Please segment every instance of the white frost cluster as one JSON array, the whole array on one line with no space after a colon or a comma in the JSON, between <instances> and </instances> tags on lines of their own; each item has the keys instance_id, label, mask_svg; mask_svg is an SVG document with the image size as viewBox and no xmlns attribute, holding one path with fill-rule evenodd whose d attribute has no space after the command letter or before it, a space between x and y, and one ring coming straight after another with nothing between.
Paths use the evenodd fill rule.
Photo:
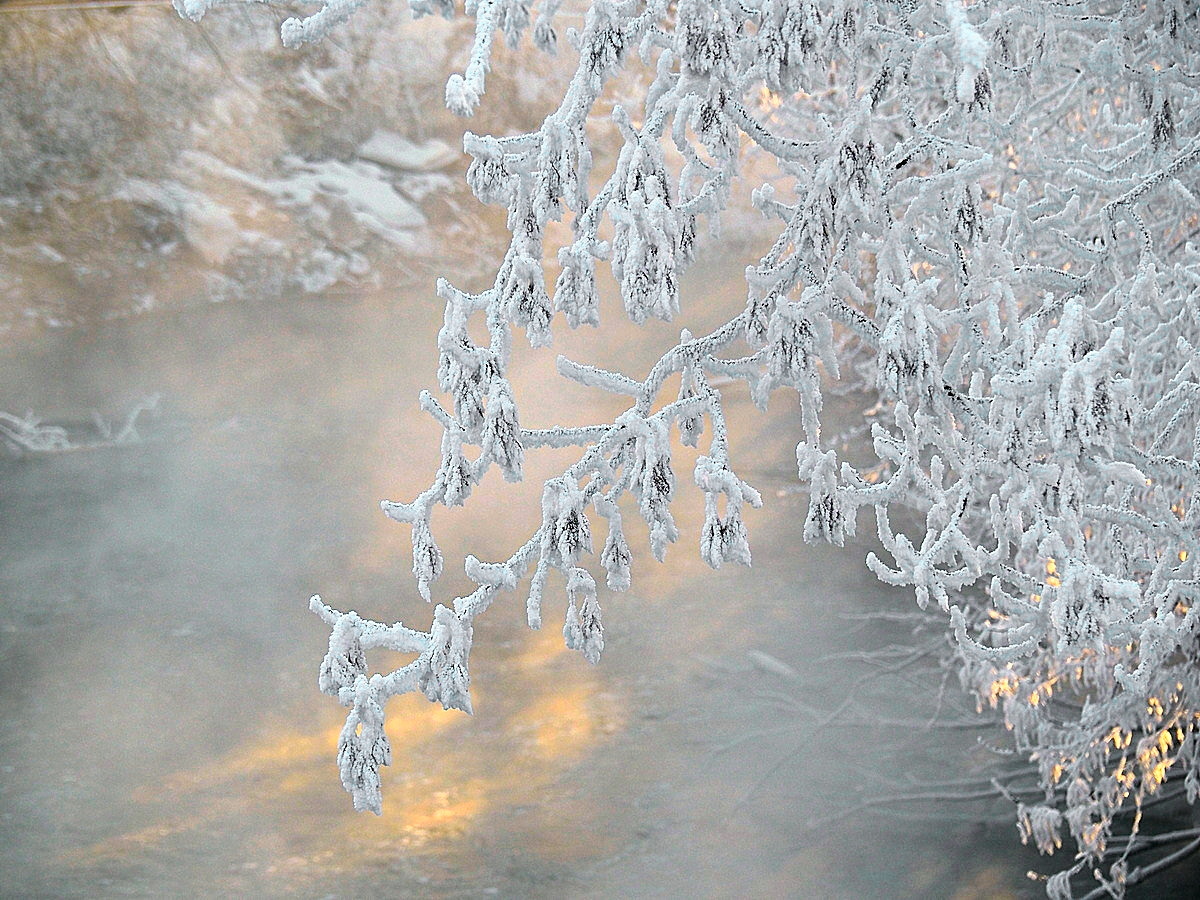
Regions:
<instances>
[{"instance_id":1,"label":"white frost cluster","mask_svg":"<svg viewBox=\"0 0 1200 900\"><path fill-rule=\"evenodd\" d=\"M953 42L958 71L956 79L956 95L959 103L970 104L975 98L977 78L984 72L988 51L988 43L970 22L960 0L945 0L945 12L951 38Z\"/></svg>"},{"instance_id":2,"label":"white frost cluster","mask_svg":"<svg viewBox=\"0 0 1200 900\"><path fill-rule=\"evenodd\" d=\"M1181 781L1190 801L1200 794L1200 630L1196 538L1200 525L1200 186L1200 22L1190 0L1149 0L1145 3L963 0L593 0L568 40L577 65L559 105L529 134L465 136L469 184L480 201L506 208L512 239L490 289L471 295L441 281L440 400L424 393L421 405L443 425L442 461L432 485L411 503L384 502L385 513L413 528L413 573L427 598L443 566L430 524L434 507L460 505L491 467L518 481L526 453L540 446L579 447L578 460L544 486L541 526L503 562L466 561L476 590L436 609L429 632L363 621L312 600L333 632L320 686L350 708L354 724L338 754L356 805L377 809L383 700L416 689L447 707L470 710L468 665L473 619L529 575L528 622L538 628L552 576L565 587L564 641L594 662L604 647L594 565L614 591L628 588L630 553L621 518L633 510L646 521L656 558L677 538L672 442L707 443L693 475L707 502L699 552L710 565L751 561L744 508L761 502L730 461L720 385L744 381L760 407L779 389L797 392L802 416L796 472L810 494L804 539L842 544L870 512L883 551L867 562L882 581L912 588L919 606L940 610L955 641L965 687L1002 716L1014 749L1035 761L1044 802L1017 807L1021 835L1051 853L1069 833L1079 862L1046 882L1051 896L1070 896L1071 878L1093 873L1114 896L1139 877L1110 839L1117 816ZM517 328L534 347L550 343L559 316L571 326L600 323L597 263L609 263L628 317L671 319L682 311L680 273L697 251L700 221L713 226L734 192L769 169L773 179L751 195L779 236L747 273L747 301L708 335L682 334L641 379L560 358L559 374L629 400L614 421L579 428L525 429L507 373ZM557 1L467 0L476 31L466 70L447 84L447 105L466 115L481 101L496 33L555 50ZM834 381L877 392L869 462L853 466L821 432L822 395ZM596 173L587 128L603 92L634 56L645 76L639 100L612 108L621 150L610 170ZM367 679L363 654L377 646L414 654L397 672ZM302 33L313 37L354 9L353 1L327 4ZM450 0L421 0L414 12L454 14ZM198 18L210 3L179 0L183 13ZM467 324L479 317L489 337L477 344ZM608 522L597 554L596 516ZM679 377L675 400L661 395Z\"/></svg>"}]
</instances>

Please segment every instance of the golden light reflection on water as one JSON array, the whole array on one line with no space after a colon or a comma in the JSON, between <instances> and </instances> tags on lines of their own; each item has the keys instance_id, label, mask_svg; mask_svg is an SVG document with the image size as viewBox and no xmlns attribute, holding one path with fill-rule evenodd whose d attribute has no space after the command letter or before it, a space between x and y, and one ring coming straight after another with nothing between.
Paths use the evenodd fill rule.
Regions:
<instances>
[{"instance_id":1,"label":"golden light reflection on water","mask_svg":"<svg viewBox=\"0 0 1200 900\"><path fill-rule=\"evenodd\" d=\"M531 747L542 760L561 763L578 757L604 733L611 733L616 726L613 720L601 721L589 708L595 703L588 687L580 687L549 696L523 710L514 720L516 727L528 730Z\"/></svg>"},{"instance_id":2,"label":"golden light reflection on water","mask_svg":"<svg viewBox=\"0 0 1200 900\"><path fill-rule=\"evenodd\" d=\"M245 836L244 852L258 874L307 882L342 867L382 864L412 853L453 858L460 865L470 865L480 832L493 832L495 818L554 794L572 770L625 725L624 702L601 684L596 672L563 647L561 637L549 630L526 636L505 678L505 691L489 696L478 719L446 711L415 694L397 698L388 705L387 731L393 747L393 765L384 771L385 810L381 818L355 812L338 789L334 762L341 723L332 709L317 724L309 719L278 723L226 754L137 788L131 799L145 814L144 823L58 855L57 864L80 872L115 862L137 863L186 843L193 845L212 833L256 831ZM586 829L569 829L551 841L529 841L528 852L559 862L613 849Z\"/></svg>"}]
</instances>

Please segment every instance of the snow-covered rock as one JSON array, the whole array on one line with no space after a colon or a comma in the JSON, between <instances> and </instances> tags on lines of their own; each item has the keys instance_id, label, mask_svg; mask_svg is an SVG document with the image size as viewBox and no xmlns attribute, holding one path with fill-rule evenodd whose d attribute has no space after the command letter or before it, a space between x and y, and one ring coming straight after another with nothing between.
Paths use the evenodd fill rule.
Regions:
<instances>
[{"instance_id":1,"label":"snow-covered rock","mask_svg":"<svg viewBox=\"0 0 1200 900\"><path fill-rule=\"evenodd\" d=\"M416 143L400 135L385 131L377 131L357 149L357 155L360 159L406 172L428 172L442 170L459 161L463 155L448 144L439 140L432 140Z\"/></svg>"}]
</instances>

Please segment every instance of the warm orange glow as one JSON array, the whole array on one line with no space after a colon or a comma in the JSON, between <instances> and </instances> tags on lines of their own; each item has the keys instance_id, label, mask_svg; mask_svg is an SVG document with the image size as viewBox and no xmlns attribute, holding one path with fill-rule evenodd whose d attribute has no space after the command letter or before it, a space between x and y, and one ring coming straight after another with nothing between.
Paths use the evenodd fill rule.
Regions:
<instances>
[{"instance_id":1,"label":"warm orange glow","mask_svg":"<svg viewBox=\"0 0 1200 900\"><path fill-rule=\"evenodd\" d=\"M1018 682L1015 676L1007 674L991 682L989 701L991 707L995 708L998 701L1002 698L1012 696L1015 694Z\"/></svg>"},{"instance_id":2,"label":"warm orange glow","mask_svg":"<svg viewBox=\"0 0 1200 900\"><path fill-rule=\"evenodd\" d=\"M1157 740L1157 744L1160 752L1165 754L1170 748L1173 742L1173 737L1169 730L1164 729L1164 730L1160 732Z\"/></svg>"},{"instance_id":3,"label":"warm orange glow","mask_svg":"<svg viewBox=\"0 0 1200 900\"><path fill-rule=\"evenodd\" d=\"M1102 849L1104 840L1103 830L1103 826L1101 822L1097 822L1081 831L1080 839L1081 846L1094 848L1098 850Z\"/></svg>"},{"instance_id":4,"label":"warm orange glow","mask_svg":"<svg viewBox=\"0 0 1200 900\"><path fill-rule=\"evenodd\" d=\"M341 819L341 834L337 839L342 846L362 845L365 852L370 853L369 846L379 847L386 853L394 852L394 847L421 847L440 840L453 840L465 834L473 823L493 806L492 798L505 786L505 777L499 775L489 779L474 779L459 783L444 782L422 785L422 791L409 793L402 803L388 809L383 817L348 815Z\"/></svg>"},{"instance_id":5,"label":"warm orange glow","mask_svg":"<svg viewBox=\"0 0 1200 900\"><path fill-rule=\"evenodd\" d=\"M549 627L545 627L540 630L529 634L514 662L518 669L525 673L544 672L546 667L560 660L577 658L578 654L566 648L559 629Z\"/></svg>"},{"instance_id":6,"label":"warm orange glow","mask_svg":"<svg viewBox=\"0 0 1200 900\"><path fill-rule=\"evenodd\" d=\"M145 786L134 794L134 800L145 801L167 794L176 796L194 794L230 782L254 776L285 772L294 777L297 767L319 760L326 760L335 757L341 726L341 721L319 730L302 731L279 727L269 730L269 736L252 742L240 749L203 766L177 773L158 784Z\"/></svg>"},{"instance_id":7,"label":"warm orange glow","mask_svg":"<svg viewBox=\"0 0 1200 900\"><path fill-rule=\"evenodd\" d=\"M1061 580L1057 574L1057 563L1055 558L1051 557L1045 561L1045 569L1047 576L1045 582L1047 586L1056 588L1061 586Z\"/></svg>"},{"instance_id":8,"label":"warm orange glow","mask_svg":"<svg viewBox=\"0 0 1200 900\"><path fill-rule=\"evenodd\" d=\"M172 837L194 830L204 824L204 818L197 816L186 818L160 821L150 826L134 830L102 840L83 848L65 851L61 857L70 865L85 865L107 860L121 859L138 852L153 849Z\"/></svg>"},{"instance_id":9,"label":"warm orange glow","mask_svg":"<svg viewBox=\"0 0 1200 900\"><path fill-rule=\"evenodd\" d=\"M777 109L782 105L782 98L776 93L767 88L766 85L761 85L759 95L759 108L765 112L772 112Z\"/></svg>"},{"instance_id":10,"label":"warm orange glow","mask_svg":"<svg viewBox=\"0 0 1200 900\"><path fill-rule=\"evenodd\" d=\"M569 690L552 694L524 709L514 719L513 727L521 732L528 731L534 751L542 757L563 760L579 757L602 730L612 730L611 726L593 712L595 700L591 689L585 685Z\"/></svg>"},{"instance_id":11,"label":"warm orange glow","mask_svg":"<svg viewBox=\"0 0 1200 900\"><path fill-rule=\"evenodd\" d=\"M390 797L380 817L356 813L338 787L334 759L343 721L335 710L320 724L310 720L268 723L261 734L225 755L141 787L135 796L145 815L138 825L84 847L64 849L59 858L67 866L91 866L108 859L134 860L171 842L240 825L249 804L268 820L291 818L302 810L322 807L327 813L288 828L291 841L286 850L263 844L254 852L271 860L260 869L289 883L311 878L330 865L365 865L394 858L401 848L458 846L482 819L528 802L562 781L563 775L624 723L623 707L617 694L605 691L596 671L579 663L578 655L565 649L556 628L526 636L506 695L491 699L492 719L484 722L444 710L413 693L388 702L386 729L393 748L393 765L381 772ZM585 852L616 852L598 835L596 847L581 848L577 839L565 837L561 842L540 843L535 851L546 858L567 861ZM463 739L463 729L483 727L496 738L489 742ZM175 816L185 801L189 818Z\"/></svg>"},{"instance_id":12,"label":"warm orange glow","mask_svg":"<svg viewBox=\"0 0 1200 900\"><path fill-rule=\"evenodd\" d=\"M1132 740L1132 736L1131 732L1125 731L1118 726L1114 726L1112 730L1107 734L1104 740L1105 743L1112 743L1114 749L1118 750L1129 746Z\"/></svg>"}]
</instances>

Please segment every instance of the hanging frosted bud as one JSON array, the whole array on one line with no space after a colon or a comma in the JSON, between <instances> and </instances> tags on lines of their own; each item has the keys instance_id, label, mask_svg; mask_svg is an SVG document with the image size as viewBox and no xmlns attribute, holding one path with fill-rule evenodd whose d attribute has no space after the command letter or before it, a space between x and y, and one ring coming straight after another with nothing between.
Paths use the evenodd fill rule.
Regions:
<instances>
[{"instance_id":1,"label":"hanging frosted bud","mask_svg":"<svg viewBox=\"0 0 1200 900\"><path fill-rule=\"evenodd\" d=\"M747 530L741 516L740 508L734 507L722 522L722 550L725 561L735 562L748 568L751 564L751 555Z\"/></svg>"},{"instance_id":2,"label":"hanging frosted bud","mask_svg":"<svg viewBox=\"0 0 1200 900\"><path fill-rule=\"evenodd\" d=\"M982 220L980 215L976 196L979 192L978 187L964 186L961 190L955 216L954 229L968 245L973 242L980 236L982 229Z\"/></svg>"},{"instance_id":3,"label":"hanging frosted bud","mask_svg":"<svg viewBox=\"0 0 1200 900\"><path fill-rule=\"evenodd\" d=\"M614 222L612 267L614 275L620 282L623 303L631 320L640 325L649 315L668 321L679 312L676 251L679 225L671 181L666 172L661 149L654 145L649 147L638 140L622 110L618 117L626 123L629 142L623 155L629 156L628 171L609 210Z\"/></svg>"},{"instance_id":4,"label":"hanging frosted bud","mask_svg":"<svg viewBox=\"0 0 1200 900\"><path fill-rule=\"evenodd\" d=\"M910 278L899 291L892 287L888 290L891 311L879 340L879 364L876 383L880 390L892 396L902 396L913 393L925 393L937 389L940 376L937 369L938 313L935 303L940 281L935 277L918 282Z\"/></svg>"},{"instance_id":5,"label":"hanging frosted bud","mask_svg":"<svg viewBox=\"0 0 1200 900\"><path fill-rule=\"evenodd\" d=\"M705 499L705 519L701 534L700 554L702 559L713 569L719 569L724 562L736 562L747 567L751 565L751 556L746 529L738 505L729 502L725 517L718 516L717 493L707 493Z\"/></svg>"},{"instance_id":6,"label":"hanging frosted bud","mask_svg":"<svg viewBox=\"0 0 1200 900\"><path fill-rule=\"evenodd\" d=\"M704 430L703 413L698 411L694 414L680 417L678 423L682 442L685 446L697 447ZM691 399L698 396L695 384L695 376L693 368L690 364L683 371L677 400L682 401ZM691 340L691 333L685 328L680 337L681 343Z\"/></svg>"},{"instance_id":7,"label":"hanging frosted bud","mask_svg":"<svg viewBox=\"0 0 1200 900\"><path fill-rule=\"evenodd\" d=\"M559 249L558 258L562 269L555 285L554 308L564 313L570 326L576 328L583 324L599 325L599 305L596 286L593 254L579 242Z\"/></svg>"},{"instance_id":8,"label":"hanging frosted bud","mask_svg":"<svg viewBox=\"0 0 1200 900\"><path fill-rule=\"evenodd\" d=\"M676 258L678 266L681 270L694 260L696 248L696 216L688 213L681 213L679 217L676 247Z\"/></svg>"},{"instance_id":9,"label":"hanging frosted bud","mask_svg":"<svg viewBox=\"0 0 1200 900\"><path fill-rule=\"evenodd\" d=\"M601 552L600 561L606 572L606 583L610 590L623 591L629 588L631 580L630 566L631 560L631 553L623 534L621 514L617 511L607 515L609 523L609 532Z\"/></svg>"},{"instance_id":10,"label":"hanging frosted bud","mask_svg":"<svg viewBox=\"0 0 1200 900\"><path fill-rule=\"evenodd\" d=\"M659 419L644 420L633 450L633 459L631 467L632 491L639 501L639 511L650 527L650 544L653 555L661 562L665 556L666 544L678 540L678 532L669 508L675 485L675 477L671 468L669 433L665 424Z\"/></svg>"},{"instance_id":11,"label":"hanging frosted bud","mask_svg":"<svg viewBox=\"0 0 1200 900\"><path fill-rule=\"evenodd\" d=\"M472 191L481 202L505 207L509 206L515 190L515 177L506 170L504 163L504 151L497 139L487 135L476 135L468 131L463 138L464 151L473 158L467 172L467 182Z\"/></svg>"},{"instance_id":12,"label":"hanging frosted bud","mask_svg":"<svg viewBox=\"0 0 1200 900\"><path fill-rule=\"evenodd\" d=\"M816 361L812 324L799 303L789 303L777 309L771 320L768 336L770 347L768 354L768 376L774 384L798 386L811 372Z\"/></svg>"},{"instance_id":13,"label":"hanging frosted bud","mask_svg":"<svg viewBox=\"0 0 1200 900\"><path fill-rule=\"evenodd\" d=\"M1017 810L1018 827L1023 845L1033 842L1041 853L1051 854L1062 846L1060 831L1062 820L1062 813L1055 808L1042 805L1029 806L1019 802Z\"/></svg>"},{"instance_id":14,"label":"hanging frosted bud","mask_svg":"<svg viewBox=\"0 0 1200 900\"><path fill-rule=\"evenodd\" d=\"M631 320L640 325L649 315L668 321L679 312L676 255L678 219L673 209L674 198L660 156L644 152L639 144L633 152L627 178L610 209L615 224L612 264L614 276L620 281L623 304Z\"/></svg>"},{"instance_id":15,"label":"hanging frosted bud","mask_svg":"<svg viewBox=\"0 0 1200 900\"><path fill-rule=\"evenodd\" d=\"M540 19L535 26L533 39L536 47L540 50L551 55L556 55L557 49L557 36L555 31L548 21Z\"/></svg>"},{"instance_id":16,"label":"hanging frosted bud","mask_svg":"<svg viewBox=\"0 0 1200 900\"><path fill-rule=\"evenodd\" d=\"M1151 115L1151 144L1154 149L1158 149L1172 141L1175 135L1175 119L1169 97L1164 89L1156 85L1155 93Z\"/></svg>"},{"instance_id":17,"label":"hanging frosted bud","mask_svg":"<svg viewBox=\"0 0 1200 900\"><path fill-rule=\"evenodd\" d=\"M822 406L818 360L822 362L831 376L836 378L838 374L836 355L833 349L832 327L827 315L816 310L820 302L819 287L806 287L800 302L777 303L771 316L766 338L767 352L764 376L753 386L752 398L761 408L765 408L771 391L780 386L791 386L800 392L807 418L815 416Z\"/></svg>"},{"instance_id":18,"label":"hanging frosted bud","mask_svg":"<svg viewBox=\"0 0 1200 900\"><path fill-rule=\"evenodd\" d=\"M485 403L490 385L499 374L499 367L494 353L489 349L475 346L465 332L465 320L448 323L439 333L439 357L438 380L440 388L452 397L456 420L469 440L478 441L484 421Z\"/></svg>"},{"instance_id":19,"label":"hanging frosted bud","mask_svg":"<svg viewBox=\"0 0 1200 900\"><path fill-rule=\"evenodd\" d=\"M714 569L719 569L724 560L721 545L721 523L717 513L717 505L715 495L710 494L705 497L705 519L701 531L700 553L702 560Z\"/></svg>"},{"instance_id":20,"label":"hanging frosted bud","mask_svg":"<svg viewBox=\"0 0 1200 900\"><path fill-rule=\"evenodd\" d=\"M435 483L444 489L443 502L450 507L462 505L472 490L473 468L464 456L461 437L453 429L446 429L442 443L442 460Z\"/></svg>"},{"instance_id":21,"label":"hanging frosted bud","mask_svg":"<svg viewBox=\"0 0 1200 900\"><path fill-rule=\"evenodd\" d=\"M564 194L564 180L565 174L561 168L562 162L559 157L551 156L538 163L538 187L536 195L539 198L535 205L539 210L544 221L560 221L562 217L562 201Z\"/></svg>"},{"instance_id":22,"label":"hanging frosted bud","mask_svg":"<svg viewBox=\"0 0 1200 900\"><path fill-rule=\"evenodd\" d=\"M452 396L456 416L468 437L478 440L485 420L485 408L483 382L478 379L478 374L473 372L468 374L456 383Z\"/></svg>"},{"instance_id":23,"label":"hanging frosted bud","mask_svg":"<svg viewBox=\"0 0 1200 900\"><path fill-rule=\"evenodd\" d=\"M430 584L441 575L443 567L443 558L440 550L434 540L426 517L422 516L414 521L412 527L412 537L413 559L412 571L417 583L420 594L427 602L431 600Z\"/></svg>"},{"instance_id":24,"label":"hanging frosted bud","mask_svg":"<svg viewBox=\"0 0 1200 900\"><path fill-rule=\"evenodd\" d=\"M821 34L822 17L817 0L800 0L799 4L792 0L779 0L786 7L784 33L790 51L794 52L798 50L801 55L813 54L817 49Z\"/></svg>"},{"instance_id":25,"label":"hanging frosted bud","mask_svg":"<svg viewBox=\"0 0 1200 900\"><path fill-rule=\"evenodd\" d=\"M499 10L499 28L505 36L508 46L514 50L518 47L521 35L528 26L530 19L529 0L511 0L507 2L498 4Z\"/></svg>"},{"instance_id":26,"label":"hanging frosted bud","mask_svg":"<svg viewBox=\"0 0 1200 900\"><path fill-rule=\"evenodd\" d=\"M697 447L700 439L704 432L704 418L700 412L693 415L684 416L679 419L679 428L682 442L685 446ZM680 400L690 399L697 396L694 389L686 383L681 387L678 398Z\"/></svg>"},{"instance_id":27,"label":"hanging frosted bud","mask_svg":"<svg viewBox=\"0 0 1200 900\"><path fill-rule=\"evenodd\" d=\"M628 44L623 25L615 10L606 6L594 6L589 9L589 25L592 30L591 40L585 43L581 49L581 55L593 84L598 88L603 82L621 63Z\"/></svg>"},{"instance_id":28,"label":"hanging frosted bud","mask_svg":"<svg viewBox=\"0 0 1200 900\"><path fill-rule=\"evenodd\" d=\"M469 692L468 660L472 642L472 627L444 606L438 605L435 610L433 623L430 634L430 647L427 653L428 664L418 679L418 687L430 701L440 702L445 709L459 709L469 714L473 712Z\"/></svg>"},{"instance_id":29,"label":"hanging frosted bud","mask_svg":"<svg viewBox=\"0 0 1200 900\"><path fill-rule=\"evenodd\" d=\"M836 0L834 7L829 16L829 32L830 39L835 45L848 49L853 49L858 32L859 22L856 11L860 6L859 0Z\"/></svg>"},{"instance_id":30,"label":"hanging frosted bud","mask_svg":"<svg viewBox=\"0 0 1200 900\"><path fill-rule=\"evenodd\" d=\"M693 109L689 122L707 151L717 160L733 159L737 154L739 147L738 129L728 111L730 104L730 95L723 88L715 91L701 100Z\"/></svg>"},{"instance_id":31,"label":"hanging frosted bud","mask_svg":"<svg viewBox=\"0 0 1200 900\"><path fill-rule=\"evenodd\" d=\"M696 448L704 432L704 424L702 415L695 415L681 418L679 422L681 441L685 446Z\"/></svg>"},{"instance_id":32,"label":"hanging frosted bud","mask_svg":"<svg viewBox=\"0 0 1200 900\"><path fill-rule=\"evenodd\" d=\"M702 529L700 550L702 559L714 569L719 569L724 562L736 562L748 566L752 563L747 532L741 517L741 504L746 501L756 508L762 504L760 493L741 480L723 464L708 456L698 458L694 473L695 482L705 494L705 521ZM726 498L726 511L724 516L719 516L718 499L722 493Z\"/></svg>"},{"instance_id":33,"label":"hanging frosted bud","mask_svg":"<svg viewBox=\"0 0 1200 900\"><path fill-rule=\"evenodd\" d=\"M832 245L835 232L835 222L838 205L838 194L830 189L811 189L802 199L803 213L799 224L798 243L802 246L806 245L814 249L820 254L825 254Z\"/></svg>"},{"instance_id":34,"label":"hanging frosted bud","mask_svg":"<svg viewBox=\"0 0 1200 900\"><path fill-rule=\"evenodd\" d=\"M821 15L815 0L769 0L764 6L757 38L757 50L764 66L767 88L776 93L790 95L802 89L801 76L805 59L817 49L820 32Z\"/></svg>"},{"instance_id":35,"label":"hanging frosted bud","mask_svg":"<svg viewBox=\"0 0 1200 900\"><path fill-rule=\"evenodd\" d=\"M972 99L967 103L966 108L968 112L979 110L985 110L991 109L992 89L990 76L987 69L982 69L975 77Z\"/></svg>"},{"instance_id":36,"label":"hanging frosted bud","mask_svg":"<svg viewBox=\"0 0 1200 900\"><path fill-rule=\"evenodd\" d=\"M358 678L367 674L367 665L361 642L361 619L353 610L339 616L332 628L327 652L320 667L318 685L321 692L337 698L346 706L352 702L350 693Z\"/></svg>"},{"instance_id":37,"label":"hanging frosted bud","mask_svg":"<svg viewBox=\"0 0 1200 900\"><path fill-rule=\"evenodd\" d=\"M871 103L871 108L873 111L878 108L885 96L887 89L891 85L895 72L890 66L884 65L870 87L868 93Z\"/></svg>"},{"instance_id":38,"label":"hanging frosted bud","mask_svg":"<svg viewBox=\"0 0 1200 900\"><path fill-rule=\"evenodd\" d=\"M641 325L650 315L668 322L679 312L678 287L672 260L663 256L664 242L658 241L658 235L647 235L631 230L623 235L624 241L616 243L621 256L614 254L614 270L619 270L623 303L630 320Z\"/></svg>"},{"instance_id":39,"label":"hanging frosted bud","mask_svg":"<svg viewBox=\"0 0 1200 900\"><path fill-rule=\"evenodd\" d=\"M524 452L520 439L517 410L508 381L497 376L491 383L482 436L482 455L500 466L507 481L516 482L521 481Z\"/></svg>"},{"instance_id":40,"label":"hanging frosted bud","mask_svg":"<svg viewBox=\"0 0 1200 900\"><path fill-rule=\"evenodd\" d=\"M589 662L595 665L599 660L604 647L601 610L597 600L595 581L586 569L575 567L570 570L567 581L568 607L563 631L566 648L580 651Z\"/></svg>"},{"instance_id":41,"label":"hanging frosted bud","mask_svg":"<svg viewBox=\"0 0 1200 900\"><path fill-rule=\"evenodd\" d=\"M564 569L575 566L583 554L593 552L589 523L583 511L584 497L575 479L565 476L545 482L542 499L543 522L549 536L546 559L549 564Z\"/></svg>"},{"instance_id":42,"label":"hanging frosted bud","mask_svg":"<svg viewBox=\"0 0 1200 900\"><path fill-rule=\"evenodd\" d=\"M379 816L382 810L380 767L391 764L390 745L384 729L384 712L378 693L382 680L378 674L369 680L360 674L354 686L354 705L339 736L337 759L343 788L351 794L356 811L370 810Z\"/></svg>"},{"instance_id":43,"label":"hanging frosted bud","mask_svg":"<svg viewBox=\"0 0 1200 900\"><path fill-rule=\"evenodd\" d=\"M805 524L804 537L806 543L816 543L821 540L843 547L846 530L844 507L840 497L835 490L822 493L812 493L808 513Z\"/></svg>"},{"instance_id":44,"label":"hanging frosted bud","mask_svg":"<svg viewBox=\"0 0 1200 900\"><path fill-rule=\"evenodd\" d=\"M676 51L685 70L691 73L722 79L729 77L728 68L731 58L731 37L726 30L726 19L718 13L716 17L707 3L685 1L680 6L676 31Z\"/></svg>"},{"instance_id":45,"label":"hanging frosted bud","mask_svg":"<svg viewBox=\"0 0 1200 900\"><path fill-rule=\"evenodd\" d=\"M811 544L822 540L842 547L847 534L854 535L855 525L853 517L847 515L845 503L837 482L837 466L836 453L832 450L822 454L818 448L800 444L797 448L798 472L800 480L809 480L810 504L804 528L804 541Z\"/></svg>"},{"instance_id":46,"label":"hanging frosted bud","mask_svg":"<svg viewBox=\"0 0 1200 900\"><path fill-rule=\"evenodd\" d=\"M543 271L540 261L524 255L517 255L513 259L501 289L501 295L508 317L516 326L525 328L530 345L534 347L548 346L551 342L550 324L552 313L552 306L545 289Z\"/></svg>"},{"instance_id":47,"label":"hanging frosted bud","mask_svg":"<svg viewBox=\"0 0 1200 900\"><path fill-rule=\"evenodd\" d=\"M841 147L838 160L840 173L839 177L850 189L850 196L864 213L868 213L877 202L882 192L883 182L879 169L878 155L873 141L869 136L859 140L847 140Z\"/></svg>"},{"instance_id":48,"label":"hanging frosted bud","mask_svg":"<svg viewBox=\"0 0 1200 900\"><path fill-rule=\"evenodd\" d=\"M554 118L547 120L543 127L542 142L537 161L537 186L535 196L539 198L538 207L544 220L561 220L564 199L569 208L581 214L586 205L585 184L590 158L583 132L580 128L563 126Z\"/></svg>"},{"instance_id":49,"label":"hanging frosted bud","mask_svg":"<svg viewBox=\"0 0 1200 900\"><path fill-rule=\"evenodd\" d=\"M747 303L746 340L752 347L759 347L765 344L768 339L770 324L779 300L778 294L773 290L760 297L752 293Z\"/></svg>"}]
</instances>

